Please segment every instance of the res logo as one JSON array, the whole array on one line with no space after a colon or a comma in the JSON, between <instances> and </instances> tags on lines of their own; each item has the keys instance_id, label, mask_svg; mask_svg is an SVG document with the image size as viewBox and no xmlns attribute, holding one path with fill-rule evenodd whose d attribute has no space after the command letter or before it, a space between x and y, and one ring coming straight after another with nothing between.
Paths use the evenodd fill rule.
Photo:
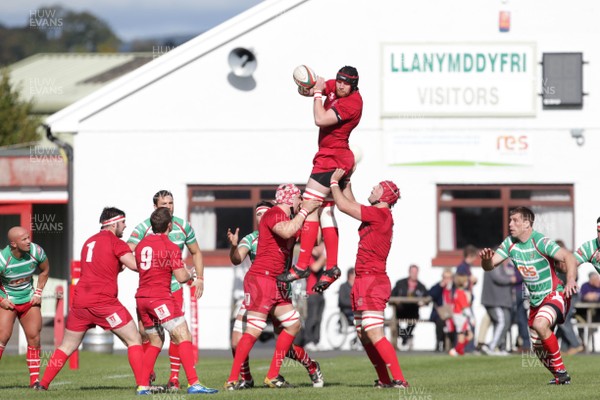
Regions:
<instances>
[{"instance_id":1,"label":"res logo","mask_svg":"<svg viewBox=\"0 0 600 400\"><path fill-rule=\"evenodd\" d=\"M514 151L523 151L527 150L529 146L528 139L527 135L505 135L503 136L498 136L496 142L496 146L497 150Z\"/></svg>"}]
</instances>

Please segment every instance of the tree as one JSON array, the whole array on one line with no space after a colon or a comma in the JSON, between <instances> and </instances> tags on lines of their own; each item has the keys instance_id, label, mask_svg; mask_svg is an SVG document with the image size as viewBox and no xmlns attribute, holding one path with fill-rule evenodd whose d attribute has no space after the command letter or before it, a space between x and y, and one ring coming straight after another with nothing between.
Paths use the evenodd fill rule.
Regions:
<instances>
[{"instance_id":1,"label":"tree","mask_svg":"<svg viewBox=\"0 0 600 400\"><path fill-rule=\"evenodd\" d=\"M41 122L39 117L31 116L32 102L29 102L21 100L19 91L11 86L9 72L6 68L1 71L0 88L0 146L5 146L38 141L39 137L37 130Z\"/></svg>"}]
</instances>

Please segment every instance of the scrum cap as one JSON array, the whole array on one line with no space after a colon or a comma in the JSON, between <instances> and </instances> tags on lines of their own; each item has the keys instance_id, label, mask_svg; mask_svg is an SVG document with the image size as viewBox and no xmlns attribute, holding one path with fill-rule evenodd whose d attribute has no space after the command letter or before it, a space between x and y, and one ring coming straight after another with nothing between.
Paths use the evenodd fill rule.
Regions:
<instances>
[{"instance_id":1,"label":"scrum cap","mask_svg":"<svg viewBox=\"0 0 600 400\"><path fill-rule=\"evenodd\" d=\"M285 204L291 206L293 205L293 200L295 196L301 193L299 189L293 184L281 184L276 191L276 200L275 198L277 204Z\"/></svg>"},{"instance_id":2,"label":"scrum cap","mask_svg":"<svg viewBox=\"0 0 600 400\"><path fill-rule=\"evenodd\" d=\"M383 193L379 199L379 202L383 202L387 203L390 207L394 205L400 197L400 191L398 187L397 187L395 183L389 180L386 180L379 183L383 189Z\"/></svg>"},{"instance_id":3,"label":"scrum cap","mask_svg":"<svg viewBox=\"0 0 600 400\"><path fill-rule=\"evenodd\" d=\"M343 66L338 72L336 76L336 80L343 81L351 85L353 90L358 90L358 84L359 78L358 73L356 68L349 66Z\"/></svg>"}]
</instances>

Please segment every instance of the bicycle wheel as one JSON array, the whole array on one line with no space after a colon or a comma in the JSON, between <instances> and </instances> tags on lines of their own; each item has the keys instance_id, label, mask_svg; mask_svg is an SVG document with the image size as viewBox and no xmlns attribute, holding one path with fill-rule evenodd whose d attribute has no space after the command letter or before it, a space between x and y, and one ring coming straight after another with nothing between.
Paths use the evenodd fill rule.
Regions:
<instances>
[{"instance_id":1,"label":"bicycle wheel","mask_svg":"<svg viewBox=\"0 0 600 400\"><path fill-rule=\"evenodd\" d=\"M325 329L327 340L330 345L334 350L338 350L345 344L348 334L348 322L346 317L343 313L339 312L333 314L328 318Z\"/></svg>"}]
</instances>

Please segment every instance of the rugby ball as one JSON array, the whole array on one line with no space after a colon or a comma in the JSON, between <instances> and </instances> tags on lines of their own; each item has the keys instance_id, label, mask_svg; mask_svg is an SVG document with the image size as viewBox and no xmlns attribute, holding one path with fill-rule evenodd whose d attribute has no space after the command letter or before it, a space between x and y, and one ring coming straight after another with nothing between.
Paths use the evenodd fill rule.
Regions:
<instances>
[{"instance_id":1,"label":"rugby ball","mask_svg":"<svg viewBox=\"0 0 600 400\"><path fill-rule=\"evenodd\" d=\"M299 65L294 69L293 74L293 78L295 83L300 87L309 89L313 87L316 83L317 77L316 73L309 67L305 65Z\"/></svg>"}]
</instances>

